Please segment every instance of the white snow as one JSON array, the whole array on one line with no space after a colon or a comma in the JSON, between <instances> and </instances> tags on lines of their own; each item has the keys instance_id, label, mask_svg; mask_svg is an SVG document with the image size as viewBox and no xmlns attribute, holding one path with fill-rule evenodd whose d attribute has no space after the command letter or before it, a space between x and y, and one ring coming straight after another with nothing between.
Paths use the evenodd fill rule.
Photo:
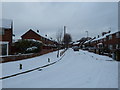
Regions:
<instances>
[{"instance_id":1,"label":"white snow","mask_svg":"<svg viewBox=\"0 0 120 90\"><path fill-rule=\"evenodd\" d=\"M57 52L58 51L54 52L40 56L28 59L24 60L11 62L0 64L0 67L2 64L2 71L3 69L2 76L0 76L1 77L3 77L18 73L28 70L36 68L50 63L48 63L48 58L50 58L50 61L51 63L59 59L58 57L57 59ZM19 69L19 65L22 64L23 68L22 70Z\"/></svg>"},{"instance_id":2,"label":"white snow","mask_svg":"<svg viewBox=\"0 0 120 90\"><path fill-rule=\"evenodd\" d=\"M89 43L92 39L85 41L84 44Z\"/></svg>"},{"instance_id":3,"label":"white snow","mask_svg":"<svg viewBox=\"0 0 120 90\"><path fill-rule=\"evenodd\" d=\"M31 51L37 49L37 47L35 46L32 47L28 48L27 47L26 51Z\"/></svg>"},{"instance_id":4,"label":"white snow","mask_svg":"<svg viewBox=\"0 0 120 90\"><path fill-rule=\"evenodd\" d=\"M79 44L81 42L76 42L74 43L72 44L74 45Z\"/></svg>"},{"instance_id":5,"label":"white snow","mask_svg":"<svg viewBox=\"0 0 120 90\"><path fill-rule=\"evenodd\" d=\"M79 52L75 52L71 49L70 49L68 50L67 50L63 59L53 65L42 69L42 71L38 71L38 70L28 73L14 77L6 79L5 78L2 82L3 84L3 88L118 88L118 62L113 60L110 58L106 56L103 56L92 53L86 51L80 50ZM7 63L3 64L3 76L14 73L19 71L19 67L18 69L19 63L22 63L25 70L26 69L40 66L42 64L47 63L47 60L46 60L48 57L56 59L54 57L54 56L56 52L34 58L30 60L20 61Z\"/></svg>"}]
</instances>

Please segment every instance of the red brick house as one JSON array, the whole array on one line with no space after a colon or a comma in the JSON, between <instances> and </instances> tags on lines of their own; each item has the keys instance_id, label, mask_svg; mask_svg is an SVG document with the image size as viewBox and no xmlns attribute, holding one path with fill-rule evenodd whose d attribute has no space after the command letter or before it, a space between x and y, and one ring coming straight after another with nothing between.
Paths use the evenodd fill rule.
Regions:
<instances>
[{"instance_id":1,"label":"red brick house","mask_svg":"<svg viewBox=\"0 0 120 90\"><path fill-rule=\"evenodd\" d=\"M120 49L120 31L116 31L114 32L110 32L106 34L104 34L104 35L100 37L87 42L87 43L83 43L86 45L88 43L91 43L89 44L93 47L101 48L100 47L108 49L112 52L113 51L117 49Z\"/></svg>"},{"instance_id":2,"label":"red brick house","mask_svg":"<svg viewBox=\"0 0 120 90\"><path fill-rule=\"evenodd\" d=\"M56 42L42 36L37 33L31 29L29 30L24 34L20 37L23 39L32 39L41 41L44 45L44 46L49 47L54 47L57 43Z\"/></svg>"},{"instance_id":3,"label":"red brick house","mask_svg":"<svg viewBox=\"0 0 120 90\"><path fill-rule=\"evenodd\" d=\"M42 37L34 31L31 29L30 30L26 32L26 33L21 36L22 39L32 39L41 41Z\"/></svg>"},{"instance_id":4,"label":"red brick house","mask_svg":"<svg viewBox=\"0 0 120 90\"><path fill-rule=\"evenodd\" d=\"M120 31L113 33L107 36L106 37L106 41L104 38L105 42L104 40L105 47L106 45L110 50L114 50L119 48L120 50Z\"/></svg>"},{"instance_id":5,"label":"red brick house","mask_svg":"<svg viewBox=\"0 0 120 90\"><path fill-rule=\"evenodd\" d=\"M13 21L11 20L3 19L1 20L0 21L1 22L0 29L0 50L1 48L0 52L1 50L0 54L2 55L6 55L11 54L11 46L12 42L13 28Z\"/></svg>"}]
</instances>

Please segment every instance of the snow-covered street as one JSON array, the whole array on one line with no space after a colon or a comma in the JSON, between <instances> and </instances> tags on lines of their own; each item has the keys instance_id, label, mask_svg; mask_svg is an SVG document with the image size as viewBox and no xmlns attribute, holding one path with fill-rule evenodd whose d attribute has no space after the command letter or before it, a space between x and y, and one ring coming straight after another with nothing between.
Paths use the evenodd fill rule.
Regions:
<instances>
[{"instance_id":1,"label":"snow-covered street","mask_svg":"<svg viewBox=\"0 0 120 90\"><path fill-rule=\"evenodd\" d=\"M75 52L71 49L69 49L65 52L65 56L58 62L52 65L41 69L41 71L37 70L24 74L9 78L3 80L0 80L0 82L2 81L2 84L3 88L118 88L118 62L113 60L110 58L106 56L96 55L98 54L91 53L87 51L80 50L79 52ZM34 58L30 60L26 60L14 62L5 63L1 66L3 66L3 75L1 76L5 76L20 72L19 69L20 68L15 68L13 67L18 67L19 63L22 63L24 68L23 69L22 71L38 67L43 64L43 65L48 63L46 58L50 58L52 62L59 59L56 57L56 53L58 52L54 52L45 55Z\"/></svg>"}]
</instances>

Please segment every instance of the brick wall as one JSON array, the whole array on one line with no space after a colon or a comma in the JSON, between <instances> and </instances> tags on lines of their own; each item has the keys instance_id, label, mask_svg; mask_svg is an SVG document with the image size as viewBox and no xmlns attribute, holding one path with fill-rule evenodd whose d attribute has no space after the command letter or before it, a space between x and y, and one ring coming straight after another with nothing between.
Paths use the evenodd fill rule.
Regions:
<instances>
[{"instance_id":1,"label":"brick wall","mask_svg":"<svg viewBox=\"0 0 120 90\"><path fill-rule=\"evenodd\" d=\"M31 39L40 40L41 42L41 37L36 33L31 30L28 31L28 32L21 36L23 40L24 39Z\"/></svg>"},{"instance_id":2,"label":"brick wall","mask_svg":"<svg viewBox=\"0 0 120 90\"><path fill-rule=\"evenodd\" d=\"M109 48L109 45L112 45L112 50L115 50L116 49L116 45L119 44L119 46L120 46L120 37L118 38L116 37L116 33L113 34L111 34L112 35L112 38L111 39L109 37L110 35L106 36L107 37L100 40L98 40L91 43L92 46L96 47L98 43L103 43L103 44L105 48ZM120 32L116 32L119 33L120 36ZM120 47L119 47L120 48Z\"/></svg>"},{"instance_id":3,"label":"brick wall","mask_svg":"<svg viewBox=\"0 0 120 90\"><path fill-rule=\"evenodd\" d=\"M48 49L50 50L46 49L44 49L39 53L29 54L25 54L21 55L23 54L19 55L16 55L4 57L2 57L2 61L0 61L0 63L10 62L13 61L24 60L30 58L31 58L45 54L55 51L57 50L55 49Z\"/></svg>"},{"instance_id":4,"label":"brick wall","mask_svg":"<svg viewBox=\"0 0 120 90\"><path fill-rule=\"evenodd\" d=\"M30 29L30 30L26 32L26 33L21 36L23 40L24 39L33 39L41 41L45 44L54 44L54 42L50 40L49 40L46 38L41 36L37 33Z\"/></svg>"},{"instance_id":5,"label":"brick wall","mask_svg":"<svg viewBox=\"0 0 120 90\"><path fill-rule=\"evenodd\" d=\"M9 42L9 54L11 54L11 50L12 38L12 33L13 33L12 29L4 29L4 35L0 35L0 41L5 41Z\"/></svg>"}]
</instances>

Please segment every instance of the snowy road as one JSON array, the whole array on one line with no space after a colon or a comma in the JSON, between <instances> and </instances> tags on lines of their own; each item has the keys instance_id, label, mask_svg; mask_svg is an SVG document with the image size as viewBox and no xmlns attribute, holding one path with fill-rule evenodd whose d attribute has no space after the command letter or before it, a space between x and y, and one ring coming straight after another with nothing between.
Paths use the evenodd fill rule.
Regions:
<instances>
[{"instance_id":1,"label":"snowy road","mask_svg":"<svg viewBox=\"0 0 120 90\"><path fill-rule=\"evenodd\" d=\"M104 56L102 56L85 51L80 50L79 52L75 52L71 49L70 49L66 51L65 55L62 60L53 65L42 69L42 71L38 71L38 70L18 76L6 79L2 81L2 84L3 88L117 88L118 86L118 62L111 59L111 58ZM31 60L33 66L37 66L37 64L32 62ZM53 56L53 54L48 55L52 58ZM15 72L13 71L12 70L8 72ZM10 63L6 64L9 65L9 64ZM39 58L41 58L40 56ZM30 67L29 65L28 67ZM27 64L27 61L26 62Z\"/></svg>"}]
</instances>

